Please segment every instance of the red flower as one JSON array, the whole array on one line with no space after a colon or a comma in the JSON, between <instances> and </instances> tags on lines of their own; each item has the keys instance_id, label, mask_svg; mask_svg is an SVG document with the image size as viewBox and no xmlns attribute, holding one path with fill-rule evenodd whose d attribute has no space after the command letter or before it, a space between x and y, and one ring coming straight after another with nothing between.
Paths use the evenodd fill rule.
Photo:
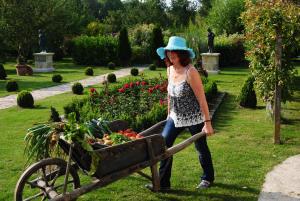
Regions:
<instances>
[{"instance_id":1,"label":"red flower","mask_svg":"<svg viewBox=\"0 0 300 201\"><path fill-rule=\"evenodd\" d=\"M117 90L121 93L124 93L125 91L125 89L123 88L121 88Z\"/></svg>"},{"instance_id":2,"label":"red flower","mask_svg":"<svg viewBox=\"0 0 300 201\"><path fill-rule=\"evenodd\" d=\"M155 88L149 88L148 91L150 93L152 93L154 89Z\"/></svg>"},{"instance_id":3,"label":"red flower","mask_svg":"<svg viewBox=\"0 0 300 201\"><path fill-rule=\"evenodd\" d=\"M90 88L90 93L95 93L96 91L96 89L94 88Z\"/></svg>"},{"instance_id":4,"label":"red flower","mask_svg":"<svg viewBox=\"0 0 300 201\"><path fill-rule=\"evenodd\" d=\"M158 84L153 88L158 89L160 88L160 85Z\"/></svg>"},{"instance_id":5,"label":"red flower","mask_svg":"<svg viewBox=\"0 0 300 201\"><path fill-rule=\"evenodd\" d=\"M139 80L138 82L137 80L136 85L139 86L140 84Z\"/></svg>"},{"instance_id":6,"label":"red flower","mask_svg":"<svg viewBox=\"0 0 300 201\"><path fill-rule=\"evenodd\" d=\"M131 82L130 83L130 88L133 88L135 85L135 83Z\"/></svg>"},{"instance_id":7,"label":"red flower","mask_svg":"<svg viewBox=\"0 0 300 201\"><path fill-rule=\"evenodd\" d=\"M147 82L143 81L142 80L141 85L145 86L146 84L147 86Z\"/></svg>"},{"instance_id":8,"label":"red flower","mask_svg":"<svg viewBox=\"0 0 300 201\"><path fill-rule=\"evenodd\" d=\"M125 84L124 84L123 88L126 89L130 87L131 86L127 83Z\"/></svg>"}]
</instances>

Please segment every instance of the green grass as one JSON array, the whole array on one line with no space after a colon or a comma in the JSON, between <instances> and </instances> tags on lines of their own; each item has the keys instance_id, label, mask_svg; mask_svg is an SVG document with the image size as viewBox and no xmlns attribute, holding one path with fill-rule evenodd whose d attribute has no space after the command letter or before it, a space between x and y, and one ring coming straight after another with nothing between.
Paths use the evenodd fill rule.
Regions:
<instances>
[{"instance_id":1,"label":"green grass","mask_svg":"<svg viewBox=\"0 0 300 201\"><path fill-rule=\"evenodd\" d=\"M65 59L61 61L55 62L54 63L55 72L41 73L35 73L31 76L17 76L15 68L15 62L8 62L3 66L6 70L7 74L7 80L16 80L19 86L19 90L32 90L41 88L54 86L65 83L90 77L85 75L85 68L89 66L78 65L74 64L71 59ZM94 72L94 76L104 74L113 71L108 69L108 67L93 66ZM0 80L0 97L11 95L17 92L7 92L5 88L6 80ZM61 74L63 78L62 83L56 83L52 82L52 74ZM116 70L120 68L118 67Z\"/></svg>"},{"instance_id":2,"label":"green grass","mask_svg":"<svg viewBox=\"0 0 300 201\"><path fill-rule=\"evenodd\" d=\"M283 105L283 116L286 122L282 126L282 137L284 145L273 145L273 124L266 114L263 103L259 101L258 110L240 108L235 101L249 70L245 68L224 68L219 75L210 76L212 80L217 80L219 89L228 93L225 100L221 105L214 120L214 127L216 134L208 139L209 146L211 150L214 164L216 177L215 184L212 188L199 191L195 190L201 171L193 145L175 155L172 174L172 186L173 190L169 193L151 193L143 187L149 181L137 175L133 175L82 196L77 200L171 200L231 201L256 201L263 183L266 173L271 170L273 166L284 160L288 157L300 153L300 138L299 134L300 126L300 77L298 77L293 101ZM19 177L23 171L25 160L23 153L24 144L23 139L27 128L31 127L33 123L48 120L50 107L54 105L61 113L64 105L73 99L75 95L68 93L37 101L36 109L21 109L17 107L1 110L0 121L1 130L0 141L0 200L12 200L14 188ZM161 73L165 75L163 68L156 71L145 71L145 75L151 77ZM188 137L189 133L183 133L177 138L177 143ZM89 183L89 178L81 175L82 183Z\"/></svg>"}]
</instances>

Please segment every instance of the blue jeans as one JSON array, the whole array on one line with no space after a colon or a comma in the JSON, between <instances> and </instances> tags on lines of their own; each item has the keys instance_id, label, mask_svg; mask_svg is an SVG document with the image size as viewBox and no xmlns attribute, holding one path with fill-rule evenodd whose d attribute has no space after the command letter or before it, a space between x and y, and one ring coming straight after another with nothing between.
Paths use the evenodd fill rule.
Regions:
<instances>
[{"instance_id":1,"label":"blue jeans","mask_svg":"<svg viewBox=\"0 0 300 201\"><path fill-rule=\"evenodd\" d=\"M203 174L200 179L206 180L211 182L214 181L214 170L212 161L210 151L207 144L206 137L207 136L203 136L195 142L195 146L199 156L199 161L203 170ZM204 123L199 124L186 127L175 127L173 119L169 117L163 130L162 134L165 139L166 144L167 148L173 146L175 140L180 133L187 127L192 135L201 132L204 125ZM160 178L160 183L161 187L170 187L170 183L172 164L173 157L170 157L160 162L159 174Z\"/></svg>"}]
</instances>

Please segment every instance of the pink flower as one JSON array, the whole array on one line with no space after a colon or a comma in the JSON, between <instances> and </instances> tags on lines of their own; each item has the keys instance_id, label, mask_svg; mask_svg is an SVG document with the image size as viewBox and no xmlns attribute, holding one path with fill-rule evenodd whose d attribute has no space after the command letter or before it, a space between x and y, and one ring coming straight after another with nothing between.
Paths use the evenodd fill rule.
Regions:
<instances>
[{"instance_id":1,"label":"pink flower","mask_svg":"<svg viewBox=\"0 0 300 201\"><path fill-rule=\"evenodd\" d=\"M138 82L137 80L136 85L139 86L140 84L139 80Z\"/></svg>"},{"instance_id":2,"label":"pink flower","mask_svg":"<svg viewBox=\"0 0 300 201\"><path fill-rule=\"evenodd\" d=\"M160 85L158 84L153 88L158 89L160 88Z\"/></svg>"},{"instance_id":3,"label":"pink flower","mask_svg":"<svg viewBox=\"0 0 300 201\"><path fill-rule=\"evenodd\" d=\"M135 83L131 82L130 83L130 88L133 88L135 85Z\"/></svg>"},{"instance_id":4,"label":"pink flower","mask_svg":"<svg viewBox=\"0 0 300 201\"><path fill-rule=\"evenodd\" d=\"M124 93L125 91L125 89L123 88L121 88L117 90L121 93Z\"/></svg>"},{"instance_id":5,"label":"pink flower","mask_svg":"<svg viewBox=\"0 0 300 201\"><path fill-rule=\"evenodd\" d=\"M142 80L141 85L145 86L146 84L147 86L147 82L143 81Z\"/></svg>"}]
</instances>

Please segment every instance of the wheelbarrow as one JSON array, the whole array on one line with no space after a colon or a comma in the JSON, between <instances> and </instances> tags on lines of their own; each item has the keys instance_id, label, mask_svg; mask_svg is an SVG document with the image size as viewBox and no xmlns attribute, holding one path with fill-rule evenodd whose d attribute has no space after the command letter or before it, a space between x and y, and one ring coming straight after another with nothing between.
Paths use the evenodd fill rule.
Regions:
<instances>
[{"instance_id":1,"label":"wheelbarrow","mask_svg":"<svg viewBox=\"0 0 300 201\"><path fill-rule=\"evenodd\" d=\"M134 173L137 173L151 181L153 185L153 191L160 191L160 186L157 165L159 161L163 160L173 155L187 147L201 137L206 134L201 132L194 135L174 146L169 148L166 147L164 139L160 133L166 122L166 120L158 123L139 134L143 136L143 138L110 147L96 146L94 148L93 154L96 154L99 159L99 163L97 163L95 172L91 177L91 182L83 186L80 185L80 178L77 171L81 170L85 173L91 170L92 158L90 154L77 144L71 144L61 139L59 141L59 146L66 152L68 156L66 160L61 158L49 158L41 160L33 164L24 171L16 185L15 192L15 201L28 201L38 199L56 201L63 201L76 200L78 197L91 191L105 186L111 183ZM128 123L119 119L108 124L112 131L122 130L128 128ZM148 167L151 169L151 176L140 171Z\"/></svg>"}]
</instances>

